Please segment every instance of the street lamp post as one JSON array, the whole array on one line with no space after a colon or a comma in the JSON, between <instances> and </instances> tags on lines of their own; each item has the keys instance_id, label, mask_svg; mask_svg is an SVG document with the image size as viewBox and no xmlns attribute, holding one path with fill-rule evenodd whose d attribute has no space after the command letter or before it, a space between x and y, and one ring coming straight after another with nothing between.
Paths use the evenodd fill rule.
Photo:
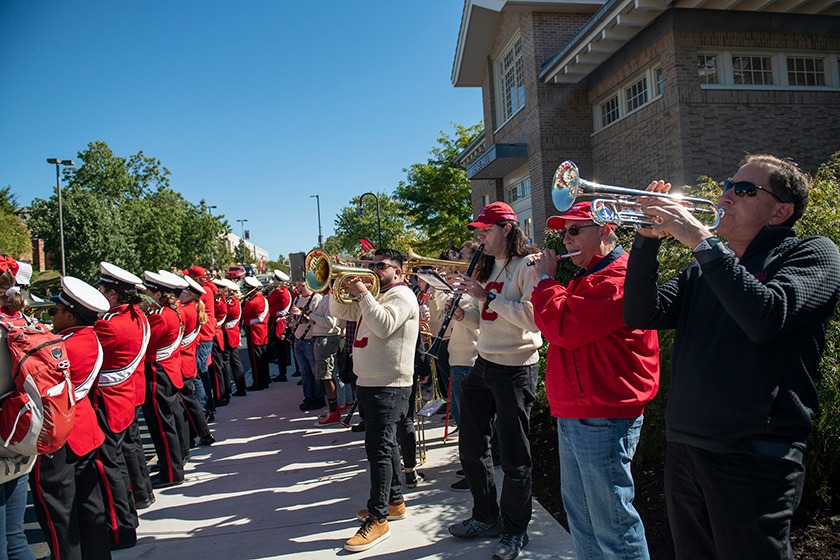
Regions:
<instances>
[{"instance_id":1,"label":"street lamp post","mask_svg":"<svg viewBox=\"0 0 840 560\"><path fill-rule=\"evenodd\" d=\"M66 276L65 251L63 225L63 215L60 176L60 166L74 166L74 161L69 159L61 160L58 158L48 158L47 163L56 165L56 176L59 218L60 245L61 257L61 264L62 276Z\"/></svg>"},{"instance_id":2,"label":"street lamp post","mask_svg":"<svg viewBox=\"0 0 840 560\"><path fill-rule=\"evenodd\" d=\"M382 248L381 224L380 215L380 208L378 196L372 192L368 192L361 195L359 199L359 214L361 217L363 212L362 207L362 201L365 196L372 196L376 202L377 220L378 240L378 244L377 249Z\"/></svg>"},{"instance_id":3,"label":"street lamp post","mask_svg":"<svg viewBox=\"0 0 840 560\"><path fill-rule=\"evenodd\" d=\"M245 242L244 227L244 223L248 221L248 219L237 219L239 220L235 220L241 224L241 239L243 243Z\"/></svg>"},{"instance_id":4,"label":"street lamp post","mask_svg":"<svg viewBox=\"0 0 840 560\"><path fill-rule=\"evenodd\" d=\"M310 195L310 198L316 198L318 217L318 243L319 247L323 249L323 242L321 225L320 202L319 195Z\"/></svg>"}]
</instances>

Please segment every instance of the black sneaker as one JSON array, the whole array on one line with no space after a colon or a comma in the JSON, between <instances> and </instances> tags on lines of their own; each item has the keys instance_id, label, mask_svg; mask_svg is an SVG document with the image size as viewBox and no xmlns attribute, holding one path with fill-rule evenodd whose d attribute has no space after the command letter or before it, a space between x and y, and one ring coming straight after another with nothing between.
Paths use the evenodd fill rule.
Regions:
<instances>
[{"instance_id":1,"label":"black sneaker","mask_svg":"<svg viewBox=\"0 0 840 560\"><path fill-rule=\"evenodd\" d=\"M152 492L147 499L139 501L135 501L135 509L140 510L145 509L151 506L156 500L155 496Z\"/></svg>"},{"instance_id":2,"label":"black sneaker","mask_svg":"<svg viewBox=\"0 0 840 560\"><path fill-rule=\"evenodd\" d=\"M214 437L210 434L201 437L199 443L202 446L209 446L215 443L216 441Z\"/></svg>"},{"instance_id":3,"label":"black sneaker","mask_svg":"<svg viewBox=\"0 0 840 560\"><path fill-rule=\"evenodd\" d=\"M466 478L463 478L458 481L454 483L450 486L451 490L461 492L469 492L469 486Z\"/></svg>"},{"instance_id":4,"label":"black sneaker","mask_svg":"<svg viewBox=\"0 0 840 560\"><path fill-rule=\"evenodd\" d=\"M456 476L460 477L464 477L465 476L464 471L463 469L458 469L460 470L456 471Z\"/></svg>"},{"instance_id":5,"label":"black sneaker","mask_svg":"<svg viewBox=\"0 0 840 560\"><path fill-rule=\"evenodd\" d=\"M311 403L310 399L305 398L301 403L298 408L302 411L307 411L310 409Z\"/></svg>"},{"instance_id":6,"label":"black sneaker","mask_svg":"<svg viewBox=\"0 0 840 560\"><path fill-rule=\"evenodd\" d=\"M363 432L366 430L364 422L363 421L351 427L351 431L357 433Z\"/></svg>"},{"instance_id":7,"label":"black sneaker","mask_svg":"<svg viewBox=\"0 0 840 560\"><path fill-rule=\"evenodd\" d=\"M292 374L290 375L293 377L301 377L301 373L300 371L296 371Z\"/></svg>"},{"instance_id":8,"label":"black sneaker","mask_svg":"<svg viewBox=\"0 0 840 560\"><path fill-rule=\"evenodd\" d=\"M425 475L421 472L416 471L406 472L405 474L406 484L406 488L411 489L416 488L419 482L425 480Z\"/></svg>"}]
</instances>

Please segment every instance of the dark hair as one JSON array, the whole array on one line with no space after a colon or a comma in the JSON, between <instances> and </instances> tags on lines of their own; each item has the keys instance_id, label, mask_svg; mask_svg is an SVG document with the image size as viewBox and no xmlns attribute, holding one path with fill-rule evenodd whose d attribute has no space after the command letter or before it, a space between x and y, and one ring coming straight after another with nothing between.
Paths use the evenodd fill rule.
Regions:
<instances>
[{"instance_id":1,"label":"dark hair","mask_svg":"<svg viewBox=\"0 0 840 560\"><path fill-rule=\"evenodd\" d=\"M747 155L741 162L741 166L751 164L767 168L770 172L770 182L769 187L773 193L785 202L793 203L794 208L793 214L781 225L791 227L802 216L807 208L811 181L808 175L801 171L796 163L789 159L783 159L767 154Z\"/></svg>"},{"instance_id":2,"label":"dark hair","mask_svg":"<svg viewBox=\"0 0 840 560\"><path fill-rule=\"evenodd\" d=\"M405 260L405 256L399 251L392 249L383 248L379 248L374 252L374 256L381 256L385 259L398 263L401 268Z\"/></svg>"},{"instance_id":3,"label":"dark hair","mask_svg":"<svg viewBox=\"0 0 840 560\"><path fill-rule=\"evenodd\" d=\"M506 237L506 253L507 257L504 266L505 269L514 257L522 257L540 250L529 245L523 231L516 221L510 221L504 220L496 222L496 225L503 227L508 223L512 226ZM487 282L495 264L495 257L491 256L486 253L482 253L478 260L473 278L474 277L478 282Z\"/></svg>"},{"instance_id":4,"label":"dark hair","mask_svg":"<svg viewBox=\"0 0 840 560\"><path fill-rule=\"evenodd\" d=\"M12 271L5 271L0 276L0 306L6 307L10 312L15 313L21 311L25 308L26 302L25 298L21 292L10 296L5 295L6 290L16 285L15 275L10 272Z\"/></svg>"},{"instance_id":5,"label":"dark hair","mask_svg":"<svg viewBox=\"0 0 840 560\"><path fill-rule=\"evenodd\" d=\"M443 260L455 261L458 259L459 251L452 249L447 249L442 251L437 258Z\"/></svg>"},{"instance_id":6,"label":"dark hair","mask_svg":"<svg viewBox=\"0 0 840 560\"><path fill-rule=\"evenodd\" d=\"M121 304L126 304L136 305L143 301L141 297L137 294L137 290L134 288L130 288L123 284L111 285L106 284L106 291L111 290L115 292L117 298L117 302Z\"/></svg>"},{"instance_id":7,"label":"dark hair","mask_svg":"<svg viewBox=\"0 0 840 560\"><path fill-rule=\"evenodd\" d=\"M172 292L165 291L161 291L160 294L159 303L163 306L168 307L175 311L179 318L179 320L181 319L178 306L178 301Z\"/></svg>"},{"instance_id":8,"label":"dark hair","mask_svg":"<svg viewBox=\"0 0 840 560\"><path fill-rule=\"evenodd\" d=\"M69 309L68 307L67 311L75 317L78 325L88 326L92 326L97 322L98 318L98 314L94 312L87 309L82 308L76 309Z\"/></svg>"}]
</instances>

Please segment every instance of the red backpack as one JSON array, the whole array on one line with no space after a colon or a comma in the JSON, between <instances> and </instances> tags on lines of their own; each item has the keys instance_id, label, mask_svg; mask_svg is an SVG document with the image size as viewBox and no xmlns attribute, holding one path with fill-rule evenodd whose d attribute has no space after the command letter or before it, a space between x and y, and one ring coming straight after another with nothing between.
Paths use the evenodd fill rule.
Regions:
<instances>
[{"instance_id":1,"label":"red backpack","mask_svg":"<svg viewBox=\"0 0 840 560\"><path fill-rule=\"evenodd\" d=\"M0 319L0 327L6 331L4 337L11 363L11 387L6 373L6 388L0 396L0 444L11 452L24 456L53 453L65 444L73 427L75 401L73 388L70 378L68 355L62 338L49 331L43 324L4 320Z\"/></svg>"}]
</instances>

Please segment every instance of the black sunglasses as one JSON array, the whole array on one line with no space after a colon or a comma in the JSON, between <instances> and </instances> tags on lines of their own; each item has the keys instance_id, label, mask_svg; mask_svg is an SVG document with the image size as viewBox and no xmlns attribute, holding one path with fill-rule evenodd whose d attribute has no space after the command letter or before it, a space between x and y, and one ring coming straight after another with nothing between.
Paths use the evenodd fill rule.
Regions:
<instances>
[{"instance_id":1,"label":"black sunglasses","mask_svg":"<svg viewBox=\"0 0 840 560\"><path fill-rule=\"evenodd\" d=\"M50 317L54 317L57 313L61 311L66 312L70 312L66 309L59 309L58 307L54 306L47 309L47 312Z\"/></svg>"},{"instance_id":2,"label":"black sunglasses","mask_svg":"<svg viewBox=\"0 0 840 560\"><path fill-rule=\"evenodd\" d=\"M580 232L581 229L589 227L602 227L597 224L591 224L587 225L573 225L568 228L565 228L557 231L562 238L567 232L572 236L577 236Z\"/></svg>"},{"instance_id":3,"label":"black sunglasses","mask_svg":"<svg viewBox=\"0 0 840 560\"><path fill-rule=\"evenodd\" d=\"M783 200L773 192L767 189L748 181L742 181L734 182L730 179L723 185L723 193L733 189L736 195L740 197L746 197L744 196L754 197L759 190L763 191L771 195L780 203L785 203L789 201Z\"/></svg>"},{"instance_id":4,"label":"black sunglasses","mask_svg":"<svg viewBox=\"0 0 840 560\"><path fill-rule=\"evenodd\" d=\"M367 265L368 269L372 270L377 269L382 271L390 267L397 269L400 268L393 265L383 262L376 263L368 263Z\"/></svg>"}]
</instances>

